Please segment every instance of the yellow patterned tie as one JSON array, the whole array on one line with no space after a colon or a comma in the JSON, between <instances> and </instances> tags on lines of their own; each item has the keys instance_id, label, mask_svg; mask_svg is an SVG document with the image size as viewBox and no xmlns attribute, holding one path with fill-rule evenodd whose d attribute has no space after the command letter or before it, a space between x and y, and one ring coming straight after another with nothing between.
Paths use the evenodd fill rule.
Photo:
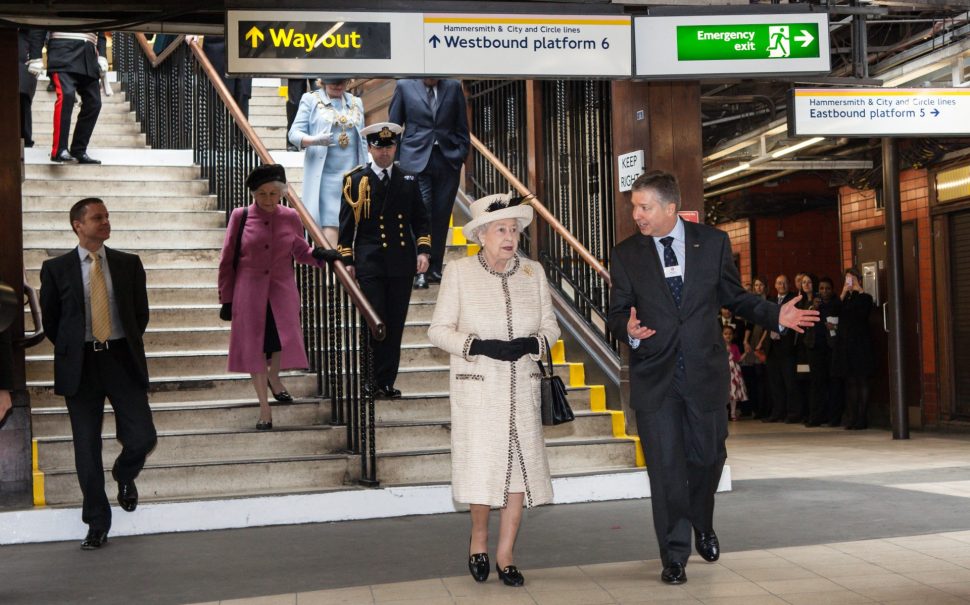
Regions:
<instances>
[{"instance_id":1,"label":"yellow patterned tie","mask_svg":"<svg viewBox=\"0 0 970 605\"><path fill-rule=\"evenodd\" d=\"M92 263L90 277L90 291L92 334L95 340L105 342L110 338L112 330L109 301L106 283L101 265L101 260L99 256L89 252Z\"/></svg>"}]
</instances>

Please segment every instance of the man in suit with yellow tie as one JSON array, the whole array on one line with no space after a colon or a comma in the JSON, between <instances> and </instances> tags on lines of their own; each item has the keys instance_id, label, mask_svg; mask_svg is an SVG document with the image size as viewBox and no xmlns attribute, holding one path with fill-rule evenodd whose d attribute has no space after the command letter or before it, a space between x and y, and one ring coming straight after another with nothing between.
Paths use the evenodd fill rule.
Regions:
<instances>
[{"instance_id":1,"label":"man in suit with yellow tie","mask_svg":"<svg viewBox=\"0 0 970 605\"><path fill-rule=\"evenodd\" d=\"M72 427L77 473L83 496L82 519L90 527L81 549L94 550L106 544L111 522L111 509L105 493L101 435L105 397L109 400L115 413L116 432L123 449L112 467L112 475L118 484L118 501L123 510L130 512L137 507L138 493L134 482L156 442L156 433L147 397L148 373L142 338L149 319L145 272L140 257L107 248L104 243L110 236L109 213L101 199L87 198L76 202L70 210L70 222L79 242L78 247L59 257L44 262L41 271L41 303L44 331L55 347L54 372L54 392L65 397Z\"/></svg>"}]
</instances>

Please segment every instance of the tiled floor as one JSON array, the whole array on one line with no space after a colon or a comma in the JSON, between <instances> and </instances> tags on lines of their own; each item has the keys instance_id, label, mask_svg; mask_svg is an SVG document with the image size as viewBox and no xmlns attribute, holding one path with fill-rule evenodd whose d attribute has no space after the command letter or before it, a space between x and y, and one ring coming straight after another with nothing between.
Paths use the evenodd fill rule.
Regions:
<instances>
[{"instance_id":1,"label":"tiled floor","mask_svg":"<svg viewBox=\"0 0 970 605\"><path fill-rule=\"evenodd\" d=\"M728 553L718 562L710 565L693 556L688 566L688 582L680 586L666 586L658 581L659 561L653 560L534 570L527 571L527 586L517 589L502 586L494 575L485 584L477 584L468 576L221 601L223 605L309 605L352 604L411 605L516 605L677 604L686 603L710 605L828 605L864 603L883 603L897 605L942 605L970 603L970 530L921 536Z\"/></svg>"},{"instance_id":2,"label":"tiled floor","mask_svg":"<svg viewBox=\"0 0 970 605\"><path fill-rule=\"evenodd\" d=\"M826 605L867 603L945 605L970 602L970 530L922 535L724 553L716 564L708 564L694 556L687 567L688 583L670 587L659 582L659 560L635 561L543 569L526 569L527 586L516 589L501 585L494 573L487 583L477 585L468 575L400 583L384 584L221 601L233 605L412 604L531 605L662 604L701 603L707 605ZM807 429L749 422L733 423L728 458L737 490L743 488L743 481L760 479L823 478L850 483L876 483L895 488L970 499L970 474L953 481L919 481L919 473L943 469L966 469L970 464L970 439L916 433L910 441L893 441L886 431L845 432L834 429ZM882 478L903 471L916 473L916 480L897 484ZM871 523L892 522L874 518Z\"/></svg>"}]
</instances>

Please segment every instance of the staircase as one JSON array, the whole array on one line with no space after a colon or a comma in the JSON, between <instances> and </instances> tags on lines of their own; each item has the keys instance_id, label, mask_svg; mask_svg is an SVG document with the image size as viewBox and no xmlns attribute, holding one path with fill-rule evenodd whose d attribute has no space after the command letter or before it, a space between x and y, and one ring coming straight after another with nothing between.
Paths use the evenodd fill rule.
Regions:
<instances>
[{"instance_id":1,"label":"staircase","mask_svg":"<svg viewBox=\"0 0 970 605\"><path fill-rule=\"evenodd\" d=\"M225 220L188 152L148 150L121 91L105 99L89 152L106 163L100 166L57 165L48 161L53 95L40 86L33 102L36 148L28 151L23 196L25 262L30 283L39 288L40 263L74 248L76 240L68 225L67 211L76 200L92 195L104 199L113 220L109 246L139 254L146 268L151 318L144 338L151 380L149 397L160 439L137 483L142 502L194 500L358 489L359 460L343 452L346 427L329 425L330 401L316 397L316 376L298 371L285 374L284 382L297 401L274 405L274 431L256 432L258 406L248 376L226 373L229 324L218 319L217 267ZM426 335L437 293L437 285L414 292L403 341L402 367L396 386L404 392L402 400L377 400L378 479L384 487L435 484L450 482L450 413L448 397L448 355L431 345ZM546 430L550 466L555 477L634 471L639 466L636 442L623 436L623 414L606 410L604 387L584 385L582 364L566 363L561 342L554 347L556 371L568 385L576 421ZM35 505L78 505L81 500L73 460L70 424L63 398L53 394L53 349L47 341L27 352L27 379L31 398L34 445ZM285 100L274 87L256 85L249 112L269 149L285 149ZM108 470L119 450L109 405L105 407L104 458ZM300 153L274 152L298 187L302 172ZM449 259L476 252L456 233ZM109 494L114 483L106 476Z\"/></svg>"},{"instance_id":2,"label":"staircase","mask_svg":"<svg viewBox=\"0 0 970 605\"><path fill-rule=\"evenodd\" d=\"M287 141L286 102L286 81L275 78L255 78L253 82L252 95L249 106L249 121L267 149L271 151L281 151L286 149ZM299 164L302 165L302 157Z\"/></svg>"}]
</instances>

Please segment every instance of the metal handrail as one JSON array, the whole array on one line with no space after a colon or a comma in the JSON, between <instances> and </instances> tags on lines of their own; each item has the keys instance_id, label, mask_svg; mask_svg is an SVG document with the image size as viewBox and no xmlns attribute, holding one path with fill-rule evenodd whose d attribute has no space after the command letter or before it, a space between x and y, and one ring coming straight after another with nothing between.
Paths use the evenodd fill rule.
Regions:
<instances>
[{"instance_id":1,"label":"metal handrail","mask_svg":"<svg viewBox=\"0 0 970 605\"><path fill-rule=\"evenodd\" d=\"M242 132L264 164L274 163L271 155L226 87L222 78L216 71L196 40L186 43ZM334 272L367 323L372 336L378 340L383 340L386 334L386 327L346 268L343 261L334 261ZM329 249L333 247L306 209L292 184L287 184L287 197L292 207L297 211L304 226L316 245ZM171 44L158 58L158 63L151 59L154 54L145 34L139 33L134 35L145 54L151 61L153 67L160 63L174 50Z\"/></svg>"},{"instance_id":2,"label":"metal handrail","mask_svg":"<svg viewBox=\"0 0 970 605\"><path fill-rule=\"evenodd\" d=\"M45 335L43 327L41 309L39 303L39 298L36 290L29 284L25 273L23 283L23 292L30 310L32 320L34 324L34 331L29 335L25 332L23 337L14 339L16 345L25 349L37 345L44 339Z\"/></svg>"},{"instance_id":3,"label":"metal handrail","mask_svg":"<svg viewBox=\"0 0 970 605\"><path fill-rule=\"evenodd\" d=\"M497 157L474 135L470 135L471 144L516 190L520 195L533 197L529 202L540 217L576 252L578 256L599 274L605 281L607 285L611 285L609 272L596 257L591 254L574 235L565 228L561 223L509 169L501 160Z\"/></svg>"},{"instance_id":4,"label":"metal handrail","mask_svg":"<svg viewBox=\"0 0 970 605\"><path fill-rule=\"evenodd\" d=\"M137 33L136 38L152 68L156 68L167 60L168 57L172 55L185 38L185 35L179 35L158 55L155 54L153 46L147 42L147 38L143 33Z\"/></svg>"}]
</instances>

